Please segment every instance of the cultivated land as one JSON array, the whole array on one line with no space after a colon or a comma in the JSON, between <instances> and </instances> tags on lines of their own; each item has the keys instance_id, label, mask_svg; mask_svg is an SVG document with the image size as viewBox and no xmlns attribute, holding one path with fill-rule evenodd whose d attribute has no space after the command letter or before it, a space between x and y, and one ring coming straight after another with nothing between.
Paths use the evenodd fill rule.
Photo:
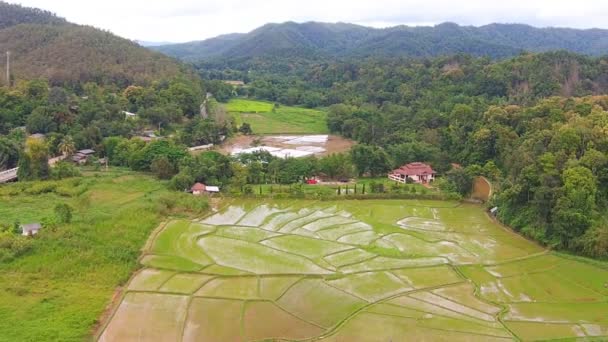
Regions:
<instances>
[{"instance_id":1,"label":"cultivated land","mask_svg":"<svg viewBox=\"0 0 608 342\"><path fill-rule=\"evenodd\" d=\"M31 249L23 255L7 260L0 254L0 341L83 341L91 338L94 328L118 287L126 283L134 271L138 268L137 259L147 238L168 212L164 206L169 202L178 207L180 200L189 201L191 197L167 190L164 183L143 174L112 169L108 172L86 173L89 177L71 179L55 182L12 183L0 186L0 224L12 226L17 220L22 223L47 222L54 217L54 205L61 203L69 204L74 210L72 223L60 224L53 228L44 228L36 238L30 239ZM205 204L199 197L198 202Z\"/></svg>"},{"instance_id":2,"label":"cultivated land","mask_svg":"<svg viewBox=\"0 0 608 342\"><path fill-rule=\"evenodd\" d=\"M421 340L470 341L561 339L585 338L598 340L608 338L608 271L604 265L564 257L547 251L494 223L479 207L448 202L391 200L324 202L297 200L274 201L232 200L217 212L195 221L177 220L170 222L151 239L141 260L145 267L133 277L121 302L100 335L100 341L132 340L165 341L254 341L264 340L385 341Z\"/></svg>"},{"instance_id":3,"label":"cultivated land","mask_svg":"<svg viewBox=\"0 0 608 342\"><path fill-rule=\"evenodd\" d=\"M328 133L326 121L326 113L318 110L295 107L281 106L274 108L274 104L266 102L242 99L231 99L226 106L227 111L235 118L239 126L245 122L250 124L254 134L319 134Z\"/></svg>"}]
</instances>

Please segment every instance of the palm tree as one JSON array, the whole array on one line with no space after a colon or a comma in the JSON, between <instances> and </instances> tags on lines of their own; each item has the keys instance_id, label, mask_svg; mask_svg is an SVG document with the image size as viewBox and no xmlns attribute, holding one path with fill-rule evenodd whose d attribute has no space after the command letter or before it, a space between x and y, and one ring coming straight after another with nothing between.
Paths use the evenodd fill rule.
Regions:
<instances>
[{"instance_id":1,"label":"palm tree","mask_svg":"<svg viewBox=\"0 0 608 342\"><path fill-rule=\"evenodd\" d=\"M71 136L67 135L66 135L58 146L60 152L66 157L72 155L75 151L76 150L74 142Z\"/></svg>"}]
</instances>

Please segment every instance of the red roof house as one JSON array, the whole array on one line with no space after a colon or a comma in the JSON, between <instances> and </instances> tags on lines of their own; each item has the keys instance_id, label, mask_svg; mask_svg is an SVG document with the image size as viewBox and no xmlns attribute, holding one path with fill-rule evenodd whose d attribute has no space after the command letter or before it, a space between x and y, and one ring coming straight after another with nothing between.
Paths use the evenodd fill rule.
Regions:
<instances>
[{"instance_id":1,"label":"red roof house","mask_svg":"<svg viewBox=\"0 0 608 342\"><path fill-rule=\"evenodd\" d=\"M197 183L192 186L191 190L194 196L195 195L201 195L206 191L206 187L204 184L200 183Z\"/></svg>"},{"instance_id":2,"label":"red roof house","mask_svg":"<svg viewBox=\"0 0 608 342\"><path fill-rule=\"evenodd\" d=\"M432 168L430 165L424 163L418 162L414 162L400 167L400 168L392 171L388 174L389 179L404 183L406 183L409 177L413 182L425 184L430 182L434 180L436 172Z\"/></svg>"}]
</instances>

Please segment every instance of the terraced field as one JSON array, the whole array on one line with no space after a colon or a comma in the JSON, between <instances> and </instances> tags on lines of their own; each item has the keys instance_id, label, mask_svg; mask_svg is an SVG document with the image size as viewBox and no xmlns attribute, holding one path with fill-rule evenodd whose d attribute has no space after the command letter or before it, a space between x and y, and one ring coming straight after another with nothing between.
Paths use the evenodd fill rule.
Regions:
<instances>
[{"instance_id":1,"label":"terraced field","mask_svg":"<svg viewBox=\"0 0 608 342\"><path fill-rule=\"evenodd\" d=\"M537 340L571 338L608 339L608 271L604 268L552 254L493 223L479 207L443 202L400 201L268 202L240 201L227 204L222 210L198 221L172 221L152 238L142 259L145 266L130 282L121 303L100 336L100 341L250 341L273 340L372 341L449 341Z\"/></svg>"}]
</instances>

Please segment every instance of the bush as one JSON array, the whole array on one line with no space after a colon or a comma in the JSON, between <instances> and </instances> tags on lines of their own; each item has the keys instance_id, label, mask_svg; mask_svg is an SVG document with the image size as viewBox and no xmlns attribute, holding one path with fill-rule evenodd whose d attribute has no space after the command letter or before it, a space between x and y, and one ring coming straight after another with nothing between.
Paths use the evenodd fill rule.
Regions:
<instances>
[{"instance_id":1,"label":"bush","mask_svg":"<svg viewBox=\"0 0 608 342\"><path fill-rule=\"evenodd\" d=\"M64 203L60 203L62 204L57 204L54 209L57 220L60 223L71 223L72 217L72 213L73 209L68 205Z\"/></svg>"},{"instance_id":2,"label":"bush","mask_svg":"<svg viewBox=\"0 0 608 342\"><path fill-rule=\"evenodd\" d=\"M4 234L0 236L0 262L7 262L25 254L31 250L33 246L33 243L31 239L22 236L20 235Z\"/></svg>"},{"instance_id":3,"label":"bush","mask_svg":"<svg viewBox=\"0 0 608 342\"><path fill-rule=\"evenodd\" d=\"M73 164L63 161L56 164L51 171L51 175L52 179L59 180L67 178L77 177L82 176L80 172Z\"/></svg>"},{"instance_id":4,"label":"bush","mask_svg":"<svg viewBox=\"0 0 608 342\"><path fill-rule=\"evenodd\" d=\"M183 191L188 189L192 186L194 182L194 178L188 174L186 173L181 172L173 177L170 182L169 185L170 189L178 191Z\"/></svg>"},{"instance_id":5,"label":"bush","mask_svg":"<svg viewBox=\"0 0 608 342\"><path fill-rule=\"evenodd\" d=\"M32 195L36 195L53 192L55 191L57 187L57 183L55 182L39 182L35 183L32 183L32 185L24 191L27 194Z\"/></svg>"},{"instance_id":6,"label":"bush","mask_svg":"<svg viewBox=\"0 0 608 342\"><path fill-rule=\"evenodd\" d=\"M194 196L184 193L171 193L163 196L158 199L158 211L165 215L167 214L174 213L185 212L197 214L201 214L205 212L209 209L209 202L204 198Z\"/></svg>"}]
</instances>

